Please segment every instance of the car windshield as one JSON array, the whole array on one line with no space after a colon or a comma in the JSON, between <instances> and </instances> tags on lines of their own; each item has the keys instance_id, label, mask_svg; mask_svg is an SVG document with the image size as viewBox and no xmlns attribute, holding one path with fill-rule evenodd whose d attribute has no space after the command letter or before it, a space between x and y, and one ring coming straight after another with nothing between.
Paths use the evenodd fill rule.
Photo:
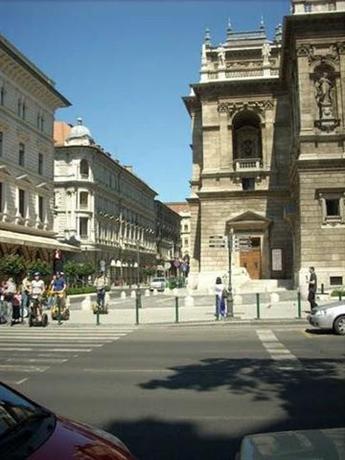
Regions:
<instances>
[{"instance_id":1,"label":"car windshield","mask_svg":"<svg viewBox=\"0 0 345 460\"><path fill-rule=\"evenodd\" d=\"M165 279L163 278L155 278L154 277L153 282L165 282Z\"/></svg>"},{"instance_id":2,"label":"car windshield","mask_svg":"<svg viewBox=\"0 0 345 460\"><path fill-rule=\"evenodd\" d=\"M34 405L25 399L13 392L8 388L0 384L0 440L4 438L8 434L32 420L37 420L47 416L50 414L39 407Z\"/></svg>"}]
</instances>

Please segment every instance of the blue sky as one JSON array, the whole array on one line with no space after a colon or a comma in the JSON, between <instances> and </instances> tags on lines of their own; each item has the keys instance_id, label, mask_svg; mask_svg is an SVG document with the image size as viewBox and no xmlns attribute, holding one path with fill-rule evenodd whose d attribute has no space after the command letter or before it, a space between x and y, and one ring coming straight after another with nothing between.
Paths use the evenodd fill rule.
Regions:
<instances>
[{"instance_id":1,"label":"blue sky","mask_svg":"<svg viewBox=\"0 0 345 460\"><path fill-rule=\"evenodd\" d=\"M189 196L189 184L192 162L190 146L191 140L190 118L180 97L189 94L189 84L199 80L200 54L205 28L210 27L213 45L225 41L227 20L230 16L234 31L257 29L263 15L269 39L273 37L275 27L289 11L290 0L193 1L183 0L173 2L167 1L58 1L32 1L0 0L0 32L52 79L56 82L57 89L73 103L72 107L58 111L55 118L73 123L79 115L91 131L96 143L100 144L123 164L133 165L135 173L157 191L162 201L180 201Z\"/></svg>"}]
</instances>

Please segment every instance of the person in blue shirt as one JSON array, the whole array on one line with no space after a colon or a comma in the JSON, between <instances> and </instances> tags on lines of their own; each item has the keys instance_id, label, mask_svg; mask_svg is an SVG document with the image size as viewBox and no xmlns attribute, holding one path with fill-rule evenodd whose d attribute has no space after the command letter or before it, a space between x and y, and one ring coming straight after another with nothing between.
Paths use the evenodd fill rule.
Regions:
<instances>
[{"instance_id":1,"label":"person in blue shirt","mask_svg":"<svg viewBox=\"0 0 345 460\"><path fill-rule=\"evenodd\" d=\"M62 271L61 273L57 272L55 280L52 283L52 292L58 294L61 300L61 304L62 308L65 308L65 298L66 284Z\"/></svg>"}]
</instances>

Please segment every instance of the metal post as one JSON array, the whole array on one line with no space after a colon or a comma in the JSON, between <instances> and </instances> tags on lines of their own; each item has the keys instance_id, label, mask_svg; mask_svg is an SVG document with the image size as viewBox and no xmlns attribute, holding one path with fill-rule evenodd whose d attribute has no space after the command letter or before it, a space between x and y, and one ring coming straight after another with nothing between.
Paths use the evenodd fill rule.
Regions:
<instances>
[{"instance_id":1,"label":"metal post","mask_svg":"<svg viewBox=\"0 0 345 460\"><path fill-rule=\"evenodd\" d=\"M137 295L135 300L136 316L136 325L140 324L139 323L139 306L138 299Z\"/></svg>"},{"instance_id":2,"label":"metal post","mask_svg":"<svg viewBox=\"0 0 345 460\"><path fill-rule=\"evenodd\" d=\"M57 296L58 306L58 325L61 325L62 324L61 319L61 298L58 294Z\"/></svg>"},{"instance_id":3,"label":"metal post","mask_svg":"<svg viewBox=\"0 0 345 460\"><path fill-rule=\"evenodd\" d=\"M260 319L260 294L258 293L256 293L256 302L257 314L257 318L255 319Z\"/></svg>"},{"instance_id":4,"label":"metal post","mask_svg":"<svg viewBox=\"0 0 345 460\"><path fill-rule=\"evenodd\" d=\"M324 294L324 285L322 282L321 287L321 294Z\"/></svg>"},{"instance_id":5,"label":"metal post","mask_svg":"<svg viewBox=\"0 0 345 460\"><path fill-rule=\"evenodd\" d=\"M301 316L301 294L299 290L297 294L298 310L298 317L300 320Z\"/></svg>"},{"instance_id":6,"label":"metal post","mask_svg":"<svg viewBox=\"0 0 345 460\"><path fill-rule=\"evenodd\" d=\"M232 260L233 238L233 230L232 228L228 234L228 262L229 266L228 273L229 273L228 280L228 296L227 301L228 311L228 315L229 317L233 317L233 305L232 284Z\"/></svg>"},{"instance_id":7,"label":"metal post","mask_svg":"<svg viewBox=\"0 0 345 460\"><path fill-rule=\"evenodd\" d=\"M216 294L215 299L215 303L216 311L216 315L215 313L216 320L219 320L219 312L220 314L219 309L220 311L219 307L218 302L218 297Z\"/></svg>"},{"instance_id":8,"label":"metal post","mask_svg":"<svg viewBox=\"0 0 345 460\"><path fill-rule=\"evenodd\" d=\"M97 305L96 318L96 325L100 325L100 316L99 309L99 305Z\"/></svg>"},{"instance_id":9,"label":"metal post","mask_svg":"<svg viewBox=\"0 0 345 460\"><path fill-rule=\"evenodd\" d=\"M342 293L340 290L338 294L339 300L340 301L342 301Z\"/></svg>"},{"instance_id":10,"label":"metal post","mask_svg":"<svg viewBox=\"0 0 345 460\"><path fill-rule=\"evenodd\" d=\"M179 323L179 299L176 295L175 300L175 322L178 323Z\"/></svg>"}]
</instances>

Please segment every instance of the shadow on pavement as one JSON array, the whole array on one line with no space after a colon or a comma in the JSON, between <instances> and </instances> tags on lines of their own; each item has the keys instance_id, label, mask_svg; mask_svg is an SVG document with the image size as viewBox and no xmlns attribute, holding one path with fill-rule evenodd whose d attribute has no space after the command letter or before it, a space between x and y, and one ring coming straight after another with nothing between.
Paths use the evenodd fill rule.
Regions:
<instances>
[{"instance_id":1,"label":"shadow on pavement","mask_svg":"<svg viewBox=\"0 0 345 460\"><path fill-rule=\"evenodd\" d=\"M331 329L310 329L308 328L304 331L307 333L312 335L316 335L320 336L324 335L328 335L337 337L333 332L333 330Z\"/></svg>"},{"instance_id":2,"label":"shadow on pavement","mask_svg":"<svg viewBox=\"0 0 345 460\"><path fill-rule=\"evenodd\" d=\"M126 444L134 455L140 460L229 460L233 458L240 445L240 439L232 439L226 436L208 435L199 432L197 425L189 422L183 422L175 421L169 422L155 418L146 418L136 421L112 422L102 427L117 436Z\"/></svg>"},{"instance_id":3,"label":"shadow on pavement","mask_svg":"<svg viewBox=\"0 0 345 460\"><path fill-rule=\"evenodd\" d=\"M250 404L253 409L253 414L257 413L256 402L274 400L285 412L287 416L276 422L264 422L259 432L340 427L345 425L345 389L340 370L343 366L344 360L312 359L305 359L300 362L286 360L281 362L264 359L231 359L219 358L202 360L196 364L169 368L174 373L163 379L154 379L138 385L143 389L150 391L158 389L181 390L189 390L206 393L224 386L233 395L245 395L250 397ZM198 431L198 424L174 422L169 423L156 419L142 419L135 422L114 423L106 428L119 436L133 448L138 456L143 459L232 459L238 449L242 435L234 438L236 431L236 419L231 434L211 437ZM219 423L231 423L231 413L228 421Z\"/></svg>"}]
</instances>

